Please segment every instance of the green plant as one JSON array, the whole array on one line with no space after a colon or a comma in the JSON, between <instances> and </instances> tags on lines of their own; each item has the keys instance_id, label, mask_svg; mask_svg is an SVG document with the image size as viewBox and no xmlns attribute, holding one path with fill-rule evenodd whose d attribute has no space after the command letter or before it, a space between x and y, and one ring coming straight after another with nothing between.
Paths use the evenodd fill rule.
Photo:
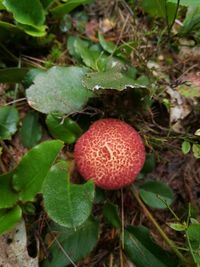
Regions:
<instances>
[{"instance_id":1,"label":"green plant","mask_svg":"<svg viewBox=\"0 0 200 267\"><path fill-rule=\"evenodd\" d=\"M191 0L96 1L82 0L39 0L29 1L0 0L1 19L0 24L0 204L0 235L8 233L25 216L29 249L33 247L31 243L33 234L39 236L41 261L39 265L43 267L87 266L124 267L128 260L138 267L189 267L200 266L199 251L200 247L198 197L198 161L193 157L185 157L191 150L196 158L200 157L198 120L199 120L199 97L198 62L183 57L179 43L181 37L194 40L193 45L198 49L199 35L199 0ZM193 111L183 120L180 115L180 129L171 127L170 115L171 108L181 104ZM181 78L195 70L195 86L180 82ZM139 135L130 125L135 125L144 141L144 145ZM197 129L193 135L190 130ZM189 209L185 208L190 200ZM191 160L195 167L189 165Z\"/></svg>"}]
</instances>

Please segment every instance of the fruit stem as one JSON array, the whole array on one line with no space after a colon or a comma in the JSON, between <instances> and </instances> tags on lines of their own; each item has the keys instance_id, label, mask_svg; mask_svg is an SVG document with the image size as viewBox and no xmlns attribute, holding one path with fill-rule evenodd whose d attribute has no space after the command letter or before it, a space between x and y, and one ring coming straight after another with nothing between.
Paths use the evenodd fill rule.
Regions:
<instances>
[{"instance_id":1,"label":"fruit stem","mask_svg":"<svg viewBox=\"0 0 200 267\"><path fill-rule=\"evenodd\" d=\"M145 214L155 227L161 236L164 240L174 252L180 260L185 267L189 267L189 263L188 261L177 248L175 243L170 239L162 229L156 220L150 212L142 201L139 195L139 193L137 189L133 186L132 185L131 190L135 198L140 206L143 210Z\"/></svg>"}]
</instances>

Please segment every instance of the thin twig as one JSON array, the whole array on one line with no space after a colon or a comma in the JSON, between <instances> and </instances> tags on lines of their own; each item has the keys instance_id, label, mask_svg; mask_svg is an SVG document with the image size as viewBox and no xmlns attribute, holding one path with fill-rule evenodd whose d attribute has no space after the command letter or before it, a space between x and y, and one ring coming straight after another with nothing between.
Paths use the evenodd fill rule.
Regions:
<instances>
[{"instance_id":1,"label":"thin twig","mask_svg":"<svg viewBox=\"0 0 200 267\"><path fill-rule=\"evenodd\" d=\"M109 259L109 267L113 267L113 258L114 260L113 255L111 252Z\"/></svg>"},{"instance_id":2,"label":"thin twig","mask_svg":"<svg viewBox=\"0 0 200 267\"><path fill-rule=\"evenodd\" d=\"M60 243L57 239L56 236L54 239L57 244L58 245L60 249L69 261L74 267L78 267L77 266L75 263L67 253L64 249ZM49 223L46 221L48 227L51 232L51 229Z\"/></svg>"},{"instance_id":3,"label":"thin twig","mask_svg":"<svg viewBox=\"0 0 200 267\"><path fill-rule=\"evenodd\" d=\"M11 105L16 103L21 102L26 100L25 96L24 98L20 98L9 102L4 105L6 106Z\"/></svg>"},{"instance_id":4,"label":"thin twig","mask_svg":"<svg viewBox=\"0 0 200 267\"><path fill-rule=\"evenodd\" d=\"M123 254L121 247L120 248L120 267L124 267Z\"/></svg>"}]
</instances>

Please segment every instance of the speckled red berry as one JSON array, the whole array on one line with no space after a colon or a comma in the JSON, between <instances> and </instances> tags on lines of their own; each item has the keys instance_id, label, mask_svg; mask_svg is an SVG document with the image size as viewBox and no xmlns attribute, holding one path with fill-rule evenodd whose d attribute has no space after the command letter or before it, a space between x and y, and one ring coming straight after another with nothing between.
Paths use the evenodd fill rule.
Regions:
<instances>
[{"instance_id":1,"label":"speckled red berry","mask_svg":"<svg viewBox=\"0 0 200 267\"><path fill-rule=\"evenodd\" d=\"M113 190L121 188L130 184L133 182L143 166L145 159L145 150L143 142L140 136L136 131L136 130L126 123L120 120L114 119L101 119L92 124L92 125L78 140L75 146L75 159L76 165L80 173L86 180L93 179L95 184L101 188Z\"/></svg>"}]
</instances>

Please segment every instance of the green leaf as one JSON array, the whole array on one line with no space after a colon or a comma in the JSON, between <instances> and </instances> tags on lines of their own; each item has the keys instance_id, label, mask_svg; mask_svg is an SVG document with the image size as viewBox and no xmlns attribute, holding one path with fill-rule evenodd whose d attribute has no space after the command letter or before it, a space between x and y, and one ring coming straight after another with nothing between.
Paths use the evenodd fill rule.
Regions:
<instances>
[{"instance_id":1,"label":"green leaf","mask_svg":"<svg viewBox=\"0 0 200 267\"><path fill-rule=\"evenodd\" d=\"M142 0L142 6L145 12L149 13L151 16L156 17L161 17L165 19L167 18L168 19L168 23L171 23L173 20L176 13L176 5L173 3L169 3L173 1L168 1L168 3L166 3L166 0Z\"/></svg>"},{"instance_id":2,"label":"green leaf","mask_svg":"<svg viewBox=\"0 0 200 267\"><path fill-rule=\"evenodd\" d=\"M42 37L46 35L47 26L46 25L36 26L28 25L20 23L17 24L17 25L19 29L23 30L24 31L28 34L35 37Z\"/></svg>"},{"instance_id":3,"label":"green leaf","mask_svg":"<svg viewBox=\"0 0 200 267\"><path fill-rule=\"evenodd\" d=\"M181 147L183 154L188 154L190 152L191 146L190 142L186 141L183 141L182 145L181 146Z\"/></svg>"},{"instance_id":4,"label":"green leaf","mask_svg":"<svg viewBox=\"0 0 200 267\"><path fill-rule=\"evenodd\" d=\"M41 191L42 184L48 172L55 160L58 154L63 147L63 143L57 139L53 141L46 141L36 146L31 150L24 156L14 172L13 179L13 186L15 190L19 192L19 199L23 201L33 201L35 195Z\"/></svg>"},{"instance_id":5,"label":"green leaf","mask_svg":"<svg viewBox=\"0 0 200 267\"><path fill-rule=\"evenodd\" d=\"M15 35L19 36L24 33L17 27L17 26L10 23L4 22L5 21L0 21L0 40L6 40L7 38L12 39L10 38L17 36Z\"/></svg>"},{"instance_id":6,"label":"green leaf","mask_svg":"<svg viewBox=\"0 0 200 267\"><path fill-rule=\"evenodd\" d=\"M105 190L102 189L98 187L96 187L95 190L95 194L94 203L97 204L104 203L106 199Z\"/></svg>"},{"instance_id":7,"label":"green leaf","mask_svg":"<svg viewBox=\"0 0 200 267\"><path fill-rule=\"evenodd\" d=\"M68 0L67 2L65 1L66 3L58 5L57 7L51 9L50 12L55 16L61 17L62 16L70 12L74 9L80 5L84 5L92 2L94 0Z\"/></svg>"},{"instance_id":8,"label":"green leaf","mask_svg":"<svg viewBox=\"0 0 200 267\"><path fill-rule=\"evenodd\" d=\"M0 82L3 83L20 83L24 78L26 74L29 70L28 68L5 68L0 70Z\"/></svg>"},{"instance_id":9,"label":"green leaf","mask_svg":"<svg viewBox=\"0 0 200 267\"><path fill-rule=\"evenodd\" d=\"M20 207L18 206L15 207L11 209L0 209L0 235L11 229L11 228L15 226L15 225L22 217L22 211Z\"/></svg>"},{"instance_id":10,"label":"green leaf","mask_svg":"<svg viewBox=\"0 0 200 267\"><path fill-rule=\"evenodd\" d=\"M34 81L34 84L29 87L26 91L27 100L30 106L39 111L45 113L51 113L56 112L64 114L74 113L80 111L87 102L89 98L93 96L92 92L84 88L81 82L83 75L86 74L87 70L83 68L77 67L53 67L46 72L37 75Z\"/></svg>"},{"instance_id":11,"label":"green leaf","mask_svg":"<svg viewBox=\"0 0 200 267\"><path fill-rule=\"evenodd\" d=\"M200 87L195 85L195 84L190 83L192 84L189 85L185 84L180 85L176 88L179 93L183 96L187 98L191 98L200 97ZM192 32L190 31L189 31L190 33ZM199 10L200 12L200 9Z\"/></svg>"},{"instance_id":12,"label":"green leaf","mask_svg":"<svg viewBox=\"0 0 200 267\"><path fill-rule=\"evenodd\" d=\"M98 37L100 44L104 50L111 54L114 53L115 49L116 49L116 45L114 43L106 41L103 35L99 32L98 33Z\"/></svg>"},{"instance_id":13,"label":"green leaf","mask_svg":"<svg viewBox=\"0 0 200 267\"><path fill-rule=\"evenodd\" d=\"M50 251L52 256L50 260L45 260L42 265L42 267L64 267L71 264L70 258L74 263L82 259L88 255L92 250L95 246L98 240L99 234L99 223L92 218L89 218L87 221L76 229L71 228L67 228L54 224L51 228L53 233L57 234L57 240L64 250L65 254L63 252L55 241L51 247L50 246ZM68 254L69 258L66 257Z\"/></svg>"},{"instance_id":14,"label":"green leaf","mask_svg":"<svg viewBox=\"0 0 200 267\"><path fill-rule=\"evenodd\" d=\"M170 228L176 231L185 231L187 229L187 225L184 223L170 223L168 224Z\"/></svg>"},{"instance_id":15,"label":"green leaf","mask_svg":"<svg viewBox=\"0 0 200 267\"><path fill-rule=\"evenodd\" d=\"M17 128L17 124L19 119L19 115L17 109L13 107L6 106L4 107L0 107L0 140L9 139L11 139L11 136L16 132Z\"/></svg>"},{"instance_id":16,"label":"green leaf","mask_svg":"<svg viewBox=\"0 0 200 267\"><path fill-rule=\"evenodd\" d=\"M21 133L20 131L22 143L25 147L30 148L36 145L41 138L42 136L42 130L41 126L38 121L39 117L39 114L33 111L29 111L23 120L22 124Z\"/></svg>"},{"instance_id":17,"label":"green leaf","mask_svg":"<svg viewBox=\"0 0 200 267\"><path fill-rule=\"evenodd\" d=\"M107 58L103 53L102 51L92 49L91 47L86 46L86 42L80 39L81 38L76 38L76 39L74 42L74 48L77 56L81 57L81 58L86 66L98 71L102 71L105 70L108 58L107 60Z\"/></svg>"},{"instance_id":18,"label":"green leaf","mask_svg":"<svg viewBox=\"0 0 200 267\"><path fill-rule=\"evenodd\" d=\"M142 167L142 172L146 174L152 172L155 168L156 165L155 154L153 153L149 154L148 155L147 153L146 158L143 168Z\"/></svg>"},{"instance_id":19,"label":"green leaf","mask_svg":"<svg viewBox=\"0 0 200 267\"><path fill-rule=\"evenodd\" d=\"M46 9L54 0L41 0L41 2L44 8Z\"/></svg>"},{"instance_id":20,"label":"green leaf","mask_svg":"<svg viewBox=\"0 0 200 267\"><path fill-rule=\"evenodd\" d=\"M42 69L36 68L31 68L26 74L23 80L23 84L25 87L26 88L32 85L34 80L38 74L46 72Z\"/></svg>"},{"instance_id":21,"label":"green leaf","mask_svg":"<svg viewBox=\"0 0 200 267\"><path fill-rule=\"evenodd\" d=\"M193 154L195 158L199 159L200 157L200 144L193 144L192 147Z\"/></svg>"},{"instance_id":22,"label":"green leaf","mask_svg":"<svg viewBox=\"0 0 200 267\"><path fill-rule=\"evenodd\" d=\"M196 7L192 6L188 8L185 19L183 22L183 26L180 28L179 33L182 35L192 35L190 34L194 33L200 29L200 4L199 7ZM189 90L187 85L182 85L181 87L188 89L184 91L189 91L189 92L191 91L190 87Z\"/></svg>"},{"instance_id":23,"label":"green leaf","mask_svg":"<svg viewBox=\"0 0 200 267\"><path fill-rule=\"evenodd\" d=\"M200 129L197 129L194 134L194 135L199 136L200 136Z\"/></svg>"},{"instance_id":24,"label":"green leaf","mask_svg":"<svg viewBox=\"0 0 200 267\"><path fill-rule=\"evenodd\" d=\"M74 44L77 38L78 38L80 37L70 36L69 36L67 40L67 49L70 55L76 58L77 56L77 54L75 50ZM88 46L86 41L86 47Z\"/></svg>"},{"instance_id":25,"label":"green leaf","mask_svg":"<svg viewBox=\"0 0 200 267\"><path fill-rule=\"evenodd\" d=\"M82 80L83 85L87 88L91 90L108 89L114 89L120 91L121 91L128 88L129 87L133 88L138 87L136 88L141 87L143 88L143 86L138 85L136 81L127 75L126 73L120 72L114 69L111 69L105 72L99 72L89 73L84 76Z\"/></svg>"},{"instance_id":26,"label":"green leaf","mask_svg":"<svg viewBox=\"0 0 200 267\"><path fill-rule=\"evenodd\" d=\"M146 227L142 226L129 226L125 232L124 245L125 253L134 264L138 267L177 267L178 265L176 260L167 252L153 242L149 234L149 230Z\"/></svg>"},{"instance_id":27,"label":"green leaf","mask_svg":"<svg viewBox=\"0 0 200 267\"><path fill-rule=\"evenodd\" d=\"M77 123L69 118L62 118L61 116L54 114L48 114L47 118L46 119L46 123L50 132L50 133L54 138L59 139L68 144L71 144L75 142L77 138L81 135L82 131L82 130Z\"/></svg>"},{"instance_id":28,"label":"green leaf","mask_svg":"<svg viewBox=\"0 0 200 267\"><path fill-rule=\"evenodd\" d=\"M19 198L19 197L18 193L14 190L13 191L12 184L13 172L11 172L0 176L0 209L5 208L10 208L15 205Z\"/></svg>"},{"instance_id":29,"label":"green leaf","mask_svg":"<svg viewBox=\"0 0 200 267\"><path fill-rule=\"evenodd\" d=\"M3 3L4 4L8 11L12 12L15 19L18 23L34 26L40 26L44 23L45 19L45 14L42 6L39 0L30 0L32 1L22 0L17 1L15 0L4 0Z\"/></svg>"},{"instance_id":30,"label":"green leaf","mask_svg":"<svg viewBox=\"0 0 200 267\"><path fill-rule=\"evenodd\" d=\"M48 214L50 218L60 225L71 228L75 228L85 222L89 216L91 212L94 195L94 184L90 181L82 185L71 184L69 174L67 163L62 161L52 167L45 180L43 186L44 204Z\"/></svg>"},{"instance_id":31,"label":"green leaf","mask_svg":"<svg viewBox=\"0 0 200 267\"><path fill-rule=\"evenodd\" d=\"M170 187L167 185L161 182L155 181L149 181L147 182L141 186L139 191L140 193L140 195L144 202L149 206L153 208L158 208L160 209L167 208L166 204L170 206L173 201L173 193Z\"/></svg>"},{"instance_id":32,"label":"green leaf","mask_svg":"<svg viewBox=\"0 0 200 267\"><path fill-rule=\"evenodd\" d=\"M195 263L200 264L200 258L199 254L200 244L200 224L194 223L196 224L190 224L186 232L188 242L189 242L192 249L192 252Z\"/></svg>"},{"instance_id":33,"label":"green leaf","mask_svg":"<svg viewBox=\"0 0 200 267\"><path fill-rule=\"evenodd\" d=\"M115 227L117 229L118 229L122 226L121 225L119 214L118 207L115 205L111 203L106 203L103 208L103 214L107 221L109 223Z\"/></svg>"},{"instance_id":34,"label":"green leaf","mask_svg":"<svg viewBox=\"0 0 200 267\"><path fill-rule=\"evenodd\" d=\"M199 0L180 0L180 5L185 6L200 6ZM176 5L177 1L178 0L168 0L168 2L175 3Z\"/></svg>"},{"instance_id":35,"label":"green leaf","mask_svg":"<svg viewBox=\"0 0 200 267\"><path fill-rule=\"evenodd\" d=\"M188 236L191 243L193 249L199 249L200 247L200 224L194 223L195 224L190 224L186 232Z\"/></svg>"},{"instance_id":36,"label":"green leaf","mask_svg":"<svg viewBox=\"0 0 200 267\"><path fill-rule=\"evenodd\" d=\"M4 10L5 8L5 7L2 2L4 0L0 0L0 10Z\"/></svg>"}]
</instances>

